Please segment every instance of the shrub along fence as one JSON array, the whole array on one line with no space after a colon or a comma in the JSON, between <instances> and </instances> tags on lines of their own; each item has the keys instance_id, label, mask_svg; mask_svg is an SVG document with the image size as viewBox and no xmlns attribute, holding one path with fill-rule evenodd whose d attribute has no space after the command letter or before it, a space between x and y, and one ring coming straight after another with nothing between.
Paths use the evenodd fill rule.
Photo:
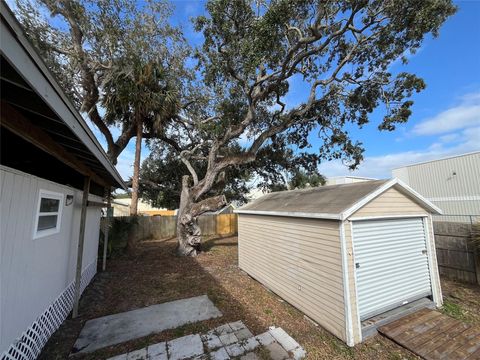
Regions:
<instances>
[{"instance_id":1,"label":"shrub along fence","mask_svg":"<svg viewBox=\"0 0 480 360\"><path fill-rule=\"evenodd\" d=\"M435 237L437 258L439 267L440 274L448 278L476 284L480 284L480 259L478 246L473 239L473 228L472 224L455 222L439 221L434 221L433 225Z\"/></svg>"},{"instance_id":2,"label":"shrub along fence","mask_svg":"<svg viewBox=\"0 0 480 360\"><path fill-rule=\"evenodd\" d=\"M112 237L109 237L113 247L117 248L124 247L127 241L128 235L133 236L132 241L139 242L147 240L155 240L171 238L176 236L176 226L177 216L140 216L138 217L116 217L111 220L111 231ZM236 214L223 214L219 215L208 215L200 216L198 221L203 235L210 236L216 235L221 236L231 236L236 235L238 230Z\"/></svg>"}]
</instances>

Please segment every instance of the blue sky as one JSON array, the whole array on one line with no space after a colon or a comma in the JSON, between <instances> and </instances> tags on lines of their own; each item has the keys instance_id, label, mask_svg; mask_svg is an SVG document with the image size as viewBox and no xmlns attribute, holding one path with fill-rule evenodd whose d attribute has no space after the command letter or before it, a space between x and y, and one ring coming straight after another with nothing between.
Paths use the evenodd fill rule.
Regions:
<instances>
[{"instance_id":1,"label":"blue sky","mask_svg":"<svg viewBox=\"0 0 480 360\"><path fill-rule=\"evenodd\" d=\"M393 132L379 132L377 128L383 112L382 107L371 116L371 123L360 130L354 128L351 132L354 138L362 142L366 148L365 160L355 172L349 172L347 168L338 161L322 163L319 170L326 176L355 175L382 178L390 177L393 168L412 163L453 155L480 150L480 1L456 1L459 11L445 23L440 32L440 37L436 39L429 37L416 54L410 57L410 61L406 66L398 62L391 67L392 72L403 71L412 72L425 79L427 87L424 91L414 96L413 115L408 123L400 126ZM189 19L203 13L203 3L196 1L174 1L175 10L172 23L181 26L188 40L195 45L201 42L202 36L195 33ZM134 139L119 158L118 169L124 178L130 177L133 171L132 164L134 156ZM291 87L296 90L288 99L293 103L300 100L305 90L300 82L292 82ZM148 155L148 149L143 147L142 159ZM103 145L104 140L99 132L94 129ZM318 149L317 140L313 138L314 149Z\"/></svg>"}]
</instances>

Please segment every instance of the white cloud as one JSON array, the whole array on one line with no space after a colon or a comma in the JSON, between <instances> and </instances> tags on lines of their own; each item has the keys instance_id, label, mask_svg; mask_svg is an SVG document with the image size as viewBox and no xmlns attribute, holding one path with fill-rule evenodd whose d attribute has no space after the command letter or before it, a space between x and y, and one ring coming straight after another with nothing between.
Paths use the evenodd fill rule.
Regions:
<instances>
[{"instance_id":1,"label":"white cloud","mask_svg":"<svg viewBox=\"0 0 480 360\"><path fill-rule=\"evenodd\" d=\"M444 143L451 143L457 141L461 139L461 137L459 133L450 133L452 134L447 134L439 137L439 140Z\"/></svg>"},{"instance_id":2,"label":"white cloud","mask_svg":"<svg viewBox=\"0 0 480 360\"><path fill-rule=\"evenodd\" d=\"M408 151L378 156L366 157L364 161L356 171L349 171L347 167L337 160L320 165L319 170L322 174L328 177L337 176L353 175L378 178L390 178L392 169L414 163L431 160L454 155L480 150L480 126L466 129L452 137L453 143L461 137L464 141L462 143L454 144L445 141L436 142L424 149Z\"/></svg>"},{"instance_id":3,"label":"white cloud","mask_svg":"<svg viewBox=\"0 0 480 360\"><path fill-rule=\"evenodd\" d=\"M459 105L450 108L442 112L431 118L425 120L414 126L413 131L414 135L433 135L442 134L479 125L480 123L480 92L464 95Z\"/></svg>"}]
</instances>

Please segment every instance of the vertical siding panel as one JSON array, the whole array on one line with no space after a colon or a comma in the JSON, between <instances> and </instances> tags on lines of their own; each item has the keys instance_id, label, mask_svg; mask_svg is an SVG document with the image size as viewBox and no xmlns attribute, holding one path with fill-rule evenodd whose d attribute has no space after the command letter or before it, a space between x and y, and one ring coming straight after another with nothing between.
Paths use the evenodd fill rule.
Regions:
<instances>
[{"instance_id":1,"label":"vertical siding panel","mask_svg":"<svg viewBox=\"0 0 480 360\"><path fill-rule=\"evenodd\" d=\"M25 279L26 281L12 281L12 300L20 298L22 293L21 291L25 284L28 279L25 278L25 269L28 265L20 267L14 265L19 263L23 264L28 261L28 257L25 251L26 247L25 240L18 237L22 235L21 230L21 223L27 215L21 211L24 199L23 195L25 191L25 186L26 178L19 175L15 175L13 191L13 196L11 204L10 213L11 215L9 221L11 224L8 237L14 241L12 255L8 262L8 266L11 271L10 275L14 278L19 279ZM20 313L19 316L25 322L25 313ZM11 313L7 316L14 319Z\"/></svg>"},{"instance_id":2,"label":"vertical siding panel","mask_svg":"<svg viewBox=\"0 0 480 360\"><path fill-rule=\"evenodd\" d=\"M2 236L1 240L2 260L2 264L8 257L6 256L11 256L11 251L12 242L8 240L7 236L6 236L9 223L10 210L12 199L12 192L14 181L14 174L1 170L2 184L2 191L0 200L1 212L0 223L0 227ZM8 246L9 252L7 249Z\"/></svg>"},{"instance_id":3,"label":"vertical siding panel","mask_svg":"<svg viewBox=\"0 0 480 360\"><path fill-rule=\"evenodd\" d=\"M21 297L28 293L32 287L32 278L31 274L35 272L32 268L34 260L34 255L36 251L36 246L33 239L34 216L36 212L38 197L38 181L36 178L17 175L23 179L22 194L17 194L19 205L17 217L22 220L17 223L15 238L17 238L16 242L20 245L15 255L17 271L16 275L25 280L21 282L17 296ZM23 323L30 323L30 318L28 312L22 312L23 319ZM18 216L18 214L23 214L23 216ZM19 238L23 241L18 241ZM32 303L35 300L31 299Z\"/></svg>"},{"instance_id":4,"label":"vertical siding panel","mask_svg":"<svg viewBox=\"0 0 480 360\"><path fill-rule=\"evenodd\" d=\"M11 260L13 256L14 240L9 234L11 223L10 219L12 212L11 213L12 198L14 183L14 174L5 171L1 168L2 186L2 191L0 204L1 208L0 220L1 224L0 231L1 251L0 274L1 289L0 304L0 317L2 321L0 321L0 330L2 335L0 338L4 337L8 330L6 318L8 314L7 307L9 307L12 294L11 267ZM2 349L3 341L0 341L0 345Z\"/></svg>"}]
</instances>

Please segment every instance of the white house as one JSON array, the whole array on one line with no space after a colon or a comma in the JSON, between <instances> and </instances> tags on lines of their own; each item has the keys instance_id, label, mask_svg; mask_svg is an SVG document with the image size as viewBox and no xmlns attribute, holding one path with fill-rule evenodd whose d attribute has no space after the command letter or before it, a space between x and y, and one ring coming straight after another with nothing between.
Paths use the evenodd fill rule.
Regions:
<instances>
[{"instance_id":1,"label":"white house","mask_svg":"<svg viewBox=\"0 0 480 360\"><path fill-rule=\"evenodd\" d=\"M102 197L112 188L125 187L122 180L83 119L75 109L24 35L20 26L4 2L2 1L0 38L1 56L1 130L0 199L0 243L1 247L0 280L0 352L2 360L35 359L51 335L65 319L72 309L77 310L79 296L96 273L101 209L104 205Z\"/></svg>"}]
</instances>

